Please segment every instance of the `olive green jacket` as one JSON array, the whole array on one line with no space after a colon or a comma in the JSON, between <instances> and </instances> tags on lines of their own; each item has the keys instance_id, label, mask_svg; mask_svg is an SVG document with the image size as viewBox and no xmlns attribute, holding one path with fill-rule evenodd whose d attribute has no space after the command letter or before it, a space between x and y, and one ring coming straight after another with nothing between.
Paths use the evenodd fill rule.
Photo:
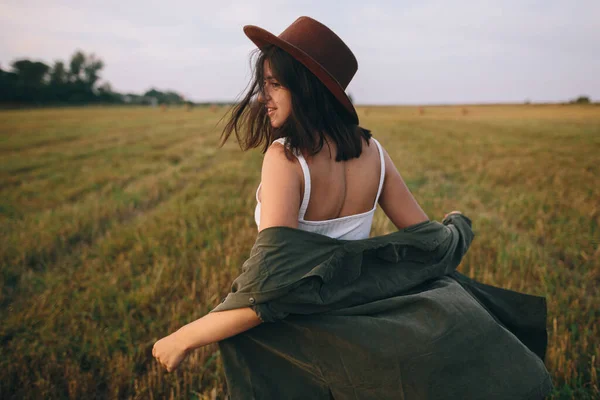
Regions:
<instances>
[{"instance_id":1,"label":"olive green jacket","mask_svg":"<svg viewBox=\"0 0 600 400\"><path fill-rule=\"evenodd\" d=\"M251 306L265 323L219 343L230 395L234 399L506 399L544 398L553 388L543 361L547 344L545 298L523 294L478 283L456 271L474 236L469 218L460 214L452 214L442 222L426 221L389 234L361 240L340 240L290 227L272 227L261 230L240 275L233 282L231 291L212 312Z\"/></svg>"}]
</instances>

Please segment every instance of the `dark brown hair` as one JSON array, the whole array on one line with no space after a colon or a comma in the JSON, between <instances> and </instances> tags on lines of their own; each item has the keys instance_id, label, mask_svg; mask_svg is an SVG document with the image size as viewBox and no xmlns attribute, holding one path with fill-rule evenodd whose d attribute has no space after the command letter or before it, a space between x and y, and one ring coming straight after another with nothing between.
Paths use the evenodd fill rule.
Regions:
<instances>
[{"instance_id":1,"label":"dark brown hair","mask_svg":"<svg viewBox=\"0 0 600 400\"><path fill-rule=\"evenodd\" d=\"M370 131L350 122L347 111L316 76L286 52L276 46L270 45L254 51L253 57L257 55L253 68L253 79L249 84L244 98L232 108L228 121L221 135L221 147L234 131L239 144L243 151L263 145L262 153L265 153L273 140L286 136L292 151L304 151L311 155L318 153L323 148L325 132L336 143L337 151L335 161L346 160L360 156L362 146L361 137L365 138L368 144L371 135ZM257 96L264 90L264 75L263 66L265 60L269 60L272 74L281 85L291 92L291 113L281 127L272 128L264 105L258 102ZM292 154L286 149L286 157L291 160Z\"/></svg>"}]
</instances>

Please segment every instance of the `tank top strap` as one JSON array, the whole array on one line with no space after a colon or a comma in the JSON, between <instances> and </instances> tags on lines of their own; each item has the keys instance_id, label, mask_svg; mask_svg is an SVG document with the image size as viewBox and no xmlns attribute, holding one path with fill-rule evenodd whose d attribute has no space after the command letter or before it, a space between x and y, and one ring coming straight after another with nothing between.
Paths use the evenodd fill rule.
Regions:
<instances>
[{"instance_id":1,"label":"tank top strap","mask_svg":"<svg viewBox=\"0 0 600 400\"><path fill-rule=\"evenodd\" d=\"M311 189L311 182L310 173L307 162L301 152L292 152L297 158L301 166L303 172L304 178L304 193L302 202L299 211L299 219L303 221L307 209L310 197ZM273 141L274 142L278 142L285 146L286 144L286 138L280 138Z\"/></svg>"},{"instance_id":2,"label":"tank top strap","mask_svg":"<svg viewBox=\"0 0 600 400\"><path fill-rule=\"evenodd\" d=\"M371 137L371 138L376 144L378 148L380 156L380 160L381 168L380 176L379 185L375 201L374 208L377 206L378 200L380 196L383 185L385 174L385 164L383 151L381 146L379 142L373 137Z\"/></svg>"}]
</instances>

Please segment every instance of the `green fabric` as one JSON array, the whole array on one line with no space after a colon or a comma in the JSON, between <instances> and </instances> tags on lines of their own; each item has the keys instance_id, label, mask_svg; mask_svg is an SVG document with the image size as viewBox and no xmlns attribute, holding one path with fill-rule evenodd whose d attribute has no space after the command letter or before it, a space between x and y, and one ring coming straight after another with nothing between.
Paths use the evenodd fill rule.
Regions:
<instances>
[{"instance_id":1,"label":"green fabric","mask_svg":"<svg viewBox=\"0 0 600 400\"><path fill-rule=\"evenodd\" d=\"M271 227L261 231L229 294L212 312L251 306L265 323L248 331L219 342L231 399L501 399L542 398L552 390L552 383L543 362L547 344L545 299L494 287L474 281L456 271L474 236L469 218L460 214L452 214L442 222L426 221L387 235L352 241L340 240L290 227Z\"/></svg>"}]
</instances>

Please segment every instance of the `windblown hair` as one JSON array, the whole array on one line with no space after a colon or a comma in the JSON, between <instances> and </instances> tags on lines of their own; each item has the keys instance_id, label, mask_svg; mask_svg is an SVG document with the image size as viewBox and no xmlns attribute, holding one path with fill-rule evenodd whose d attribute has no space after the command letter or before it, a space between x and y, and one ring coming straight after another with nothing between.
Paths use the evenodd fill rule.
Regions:
<instances>
[{"instance_id":1,"label":"windblown hair","mask_svg":"<svg viewBox=\"0 0 600 400\"><path fill-rule=\"evenodd\" d=\"M221 135L221 147L225 143L233 131L243 151L263 145L262 153L265 153L273 140L287 136L291 151L305 151L308 155L314 155L322 149L324 142L324 132L335 142L337 148L336 161L344 161L360 156L362 146L361 137L365 138L368 144L372 135L370 131L350 122L349 113L318 78L303 65L286 52L275 46L271 45L254 51L253 79L249 84L244 98L232 108L228 121ZM259 92L264 96L264 75L263 66L265 60L269 60L272 73L276 80L291 93L291 113L281 127L272 128L265 105L258 101ZM285 153L287 158L291 160L293 156L286 147Z\"/></svg>"}]
</instances>

